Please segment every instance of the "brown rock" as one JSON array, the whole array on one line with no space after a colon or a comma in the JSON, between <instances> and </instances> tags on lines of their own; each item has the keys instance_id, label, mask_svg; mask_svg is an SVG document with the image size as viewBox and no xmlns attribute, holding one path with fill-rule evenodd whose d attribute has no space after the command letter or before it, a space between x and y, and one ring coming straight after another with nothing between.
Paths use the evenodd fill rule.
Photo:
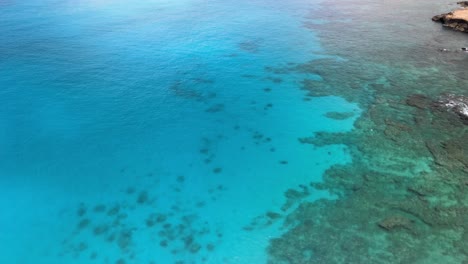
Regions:
<instances>
[{"instance_id":1,"label":"brown rock","mask_svg":"<svg viewBox=\"0 0 468 264\"><path fill-rule=\"evenodd\" d=\"M432 19L434 22L438 22L443 23L444 26L447 27L451 28L455 30L468 33L468 8L462 8L464 9L460 9L452 11L452 12L434 16ZM459 2L460 5L465 6L467 1L463 1L465 2Z\"/></svg>"}]
</instances>

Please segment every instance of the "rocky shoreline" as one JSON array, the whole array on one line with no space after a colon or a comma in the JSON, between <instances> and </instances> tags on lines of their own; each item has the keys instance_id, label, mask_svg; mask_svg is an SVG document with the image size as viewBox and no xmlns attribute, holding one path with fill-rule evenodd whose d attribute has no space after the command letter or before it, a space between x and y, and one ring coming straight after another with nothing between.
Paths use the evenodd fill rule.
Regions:
<instances>
[{"instance_id":1,"label":"rocky shoreline","mask_svg":"<svg viewBox=\"0 0 468 264\"><path fill-rule=\"evenodd\" d=\"M463 1L461 2L457 2L463 9L454 10L454 11L447 13L435 16L431 19L435 22L439 22L443 24L443 26L459 31L463 32L468 33L468 1Z\"/></svg>"}]
</instances>

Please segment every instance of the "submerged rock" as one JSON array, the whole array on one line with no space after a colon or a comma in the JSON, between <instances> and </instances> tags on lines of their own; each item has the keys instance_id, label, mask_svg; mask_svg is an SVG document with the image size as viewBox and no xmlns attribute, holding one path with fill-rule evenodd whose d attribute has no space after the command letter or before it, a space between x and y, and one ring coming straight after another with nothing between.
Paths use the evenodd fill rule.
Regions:
<instances>
[{"instance_id":1,"label":"submerged rock","mask_svg":"<svg viewBox=\"0 0 468 264\"><path fill-rule=\"evenodd\" d=\"M122 250L126 251L132 242L133 231L129 229L125 229L120 232L117 242L118 245L121 250Z\"/></svg>"},{"instance_id":2,"label":"submerged rock","mask_svg":"<svg viewBox=\"0 0 468 264\"><path fill-rule=\"evenodd\" d=\"M431 19L435 22L439 22L443 23L443 26L451 28L455 30L463 32L468 33L468 8L466 8L468 5L468 1L464 1L462 2L458 2L458 4L465 8L461 9L455 10L454 11L447 13L435 16Z\"/></svg>"},{"instance_id":3,"label":"submerged rock","mask_svg":"<svg viewBox=\"0 0 468 264\"><path fill-rule=\"evenodd\" d=\"M87 227L88 225L89 227L90 221L89 219L83 219L77 224L77 228L79 229L83 229Z\"/></svg>"},{"instance_id":4,"label":"submerged rock","mask_svg":"<svg viewBox=\"0 0 468 264\"><path fill-rule=\"evenodd\" d=\"M125 264L126 263L124 259L121 258L119 259L114 263L119 264Z\"/></svg>"},{"instance_id":5,"label":"submerged rock","mask_svg":"<svg viewBox=\"0 0 468 264\"><path fill-rule=\"evenodd\" d=\"M412 221L405 217L397 215L393 216L391 216L386 218L378 223L380 227L390 231L399 228L411 229L411 227Z\"/></svg>"},{"instance_id":6,"label":"submerged rock","mask_svg":"<svg viewBox=\"0 0 468 264\"><path fill-rule=\"evenodd\" d=\"M354 113L352 112L328 112L324 115L328 118L336 120L345 120L350 118L354 116Z\"/></svg>"},{"instance_id":7,"label":"submerged rock","mask_svg":"<svg viewBox=\"0 0 468 264\"><path fill-rule=\"evenodd\" d=\"M147 191L141 191L138 196L137 199L137 203L140 204L144 204L144 203L148 202L149 198Z\"/></svg>"},{"instance_id":8,"label":"submerged rock","mask_svg":"<svg viewBox=\"0 0 468 264\"><path fill-rule=\"evenodd\" d=\"M464 123L468 124L468 97L461 95L456 95L450 94L444 96L433 104L433 106L437 109L444 109L452 112L458 115L464 122Z\"/></svg>"},{"instance_id":9,"label":"submerged rock","mask_svg":"<svg viewBox=\"0 0 468 264\"><path fill-rule=\"evenodd\" d=\"M430 105L431 101L427 96L420 94L415 94L408 96L408 98L406 100L406 104L420 109L426 109Z\"/></svg>"},{"instance_id":10,"label":"submerged rock","mask_svg":"<svg viewBox=\"0 0 468 264\"><path fill-rule=\"evenodd\" d=\"M269 212L266 213L266 216L271 219L277 219L281 217L281 214L274 212L269 211Z\"/></svg>"}]
</instances>

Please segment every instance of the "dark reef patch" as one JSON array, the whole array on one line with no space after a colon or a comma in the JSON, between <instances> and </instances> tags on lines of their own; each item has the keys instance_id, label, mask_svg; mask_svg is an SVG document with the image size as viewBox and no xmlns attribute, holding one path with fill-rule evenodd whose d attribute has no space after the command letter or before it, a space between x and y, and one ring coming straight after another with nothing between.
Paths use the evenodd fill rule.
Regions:
<instances>
[{"instance_id":1,"label":"dark reef patch","mask_svg":"<svg viewBox=\"0 0 468 264\"><path fill-rule=\"evenodd\" d=\"M101 213L105 211L106 210L106 206L101 204L100 205L96 205L93 209L94 212L97 213Z\"/></svg>"},{"instance_id":2,"label":"dark reef patch","mask_svg":"<svg viewBox=\"0 0 468 264\"><path fill-rule=\"evenodd\" d=\"M189 259L198 263L202 262L205 253L216 250L216 246L222 243L222 233L219 229L211 227L204 215L198 215L199 208L205 207L209 202L198 197L188 200L182 200L175 191L173 194L175 198L173 202L167 206L159 207L156 202L152 202L151 197L157 198L157 193L150 192L151 189L138 191L133 188L128 188L124 192L124 199L112 201L106 204L88 205L81 203L72 211L76 218L76 229L62 241L60 255L70 255L75 258L86 258L86 261L97 260L99 251L103 251L99 255L99 261L108 262L112 257L106 254L104 248L109 247L118 249L122 257L115 262L148 263L142 260L147 257L136 253L142 246L146 248L148 244L142 245L141 239L146 242L146 238L160 249L182 257L190 256ZM214 202L228 189L223 185L215 184L206 191ZM176 186L183 186L186 180L186 176L178 175L172 180ZM87 207L96 213L87 218ZM141 219L142 215L146 215L145 219Z\"/></svg>"},{"instance_id":3,"label":"dark reef patch","mask_svg":"<svg viewBox=\"0 0 468 264\"><path fill-rule=\"evenodd\" d=\"M79 209L78 207L77 213L78 217L82 217L86 214L87 210L86 206L84 204L80 204Z\"/></svg>"},{"instance_id":4,"label":"dark reef patch","mask_svg":"<svg viewBox=\"0 0 468 264\"><path fill-rule=\"evenodd\" d=\"M127 262L123 259L122 258L118 259L115 263L116 264L126 264Z\"/></svg>"},{"instance_id":5,"label":"dark reef patch","mask_svg":"<svg viewBox=\"0 0 468 264\"><path fill-rule=\"evenodd\" d=\"M117 238L117 244L122 251L127 251L132 243L133 234L133 230L128 228L126 229L121 230Z\"/></svg>"},{"instance_id":6,"label":"dark reef patch","mask_svg":"<svg viewBox=\"0 0 468 264\"><path fill-rule=\"evenodd\" d=\"M120 206L118 205L116 205L114 206L108 210L107 215L110 216L114 216L118 214L120 210Z\"/></svg>"},{"instance_id":7,"label":"dark reef patch","mask_svg":"<svg viewBox=\"0 0 468 264\"><path fill-rule=\"evenodd\" d=\"M338 120L343 120L348 119L354 116L354 113L352 112L328 112L324 115L328 118Z\"/></svg>"},{"instance_id":8,"label":"dark reef patch","mask_svg":"<svg viewBox=\"0 0 468 264\"><path fill-rule=\"evenodd\" d=\"M109 231L109 226L105 224L100 224L102 225L99 225L93 228L93 231L94 235L98 236L106 233Z\"/></svg>"},{"instance_id":9,"label":"dark reef patch","mask_svg":"<svg viewBox=\"0 0 468 264\"><path fill-rule=\"evenodd\" d=\"M149 200L148 192L146 191L141 191L138 195L137 199L137 203L140 204L144 204L148 202Z\"/></svg>"},{"instance_id":10,"label":"dark reef patch","mask_svg":"<svg viewBox=\"0 0 468 264\"><path fill-rule=\"evenodd\" d=\"M215 113L220 112L224 110L224 104L216 104L214 105L213 105L206 109L205 112L210 113Z\"/></svg>"},{"instance_id":11,"label":"dark reef patch","mask_svg":"<svg viewBox=\"0 0 468 264\"><path fill-rule=\"evenodd\" d=\"M216 97L218 94L211 92L199 91L191 87L195 87L197 85L192 85L192 83L210 85L214 82L213 81L201 79L193 78L192 79L182 80L177 81L169 87L169 90L173 92L173 94L179 97L189 100L193 100L199 102L206 102Z\"/></svg>"},{"instance_id":12,"label":"dark reef patch","mask_svg":"<svg viewBox=\"0 0 468 264\"><path fill-rule=\"evenodd\" d=\"M78 224L77 225L77 229L83 229L89 226L90 222L90 220L86 218L87 219L84 219L80 220Z\"/></svg>"},{"instance_id":13,"label":"dark reef patch","mask_svg":"<svg viewBox=\"0 0 468 264\"><path fill-rule=\"evenodd\" d=\"M251 53L255 53L259 52L260 44L260 40L247 40L249 41L244 41L239 43L238 45L241 50Z\"/></svg>"},{"instance_id":14,"label":"dark reef patch","mask_svg":"<svg viewBox=\"0 0 468 264\"><path fill-rule=\"evenodd\" d=\"M404 228L410 230L412 230L412 221L409 219L403 216L398 215L394 215L386 218L379 222L378 225L386 230L391 231L395 229Z\"/></svg>"},{"instance_id":15,"label":"dark reef patch","mask_svg":"<svg viewBox=\"0 0 468 264\"><path fill-rule=\"evenodd\" d=\"M183 176L178 176L176 180L179 184L180 182L180 184L185 182L185 177Z\"/></svg>"},{"instance_id":16,"label":"dark reef patch","mask_svg":"<svg viewBox=\"0 0 468 264\"><path fill-rule=\"evenodd\" d=\"M283 82L283 79L282 79L278 77L267 77L266 79L274 83L278 84Z\"/></svg>"}]
</instances>

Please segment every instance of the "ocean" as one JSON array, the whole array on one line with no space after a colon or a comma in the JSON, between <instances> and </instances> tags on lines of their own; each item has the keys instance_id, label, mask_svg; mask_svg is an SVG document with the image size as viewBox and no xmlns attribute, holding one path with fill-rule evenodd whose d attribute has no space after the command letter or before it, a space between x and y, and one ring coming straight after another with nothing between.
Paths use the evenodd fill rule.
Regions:
<instances>
[{"instance_id":1,"label":"ocean","mask_svg":"<svg viewBox=\"0 0 468 264\"><path fill-rule=\"evenodd\" d=\"M466 189L468 140L464 122L449 111L437 111L432 105L447 93L467 96L467 54L458 50L467 42L464 34L447 30L431 22L429 17L455 7L448 2L422 1L378 3L362 0L328 1L216 0L138 1L2 0L0 8L0 263L37 264L116 263L462 263L467 260L467 195Z\"/></svg>"}]
</instances>

